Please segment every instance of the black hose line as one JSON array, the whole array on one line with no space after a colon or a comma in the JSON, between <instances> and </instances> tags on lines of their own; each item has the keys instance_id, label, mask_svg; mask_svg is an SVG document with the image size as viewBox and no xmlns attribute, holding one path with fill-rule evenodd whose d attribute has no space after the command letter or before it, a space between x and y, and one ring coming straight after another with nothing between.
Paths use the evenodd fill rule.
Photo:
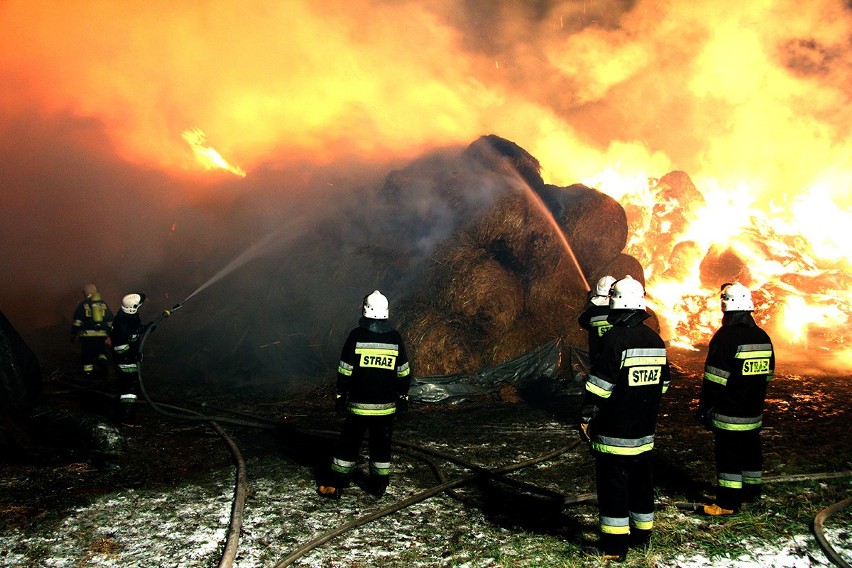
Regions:
<instances>
[{"instance_id":1,"label":"black hose line","mask_svg":"<svg viewBox=\"0 0 852 568\"><path fill-rule=\"evenodd\" d=\"M817 514L813 522L813 531L817 541L829 559L837 566L841 568L850 568L850 564L840 556L840 555L831 545L825 537L823 527L825 521L833 514L851 505L852 505L852 498L848 498L824 509Z\"/></svg>"},{"instance_id":2,"label":"black hose line","mask_svg":"<svg viewBox=\"0 0 852 568\"><path fill-rule=\"evenodd\" d=\"M482 478L486 474L478 472L473 474L450 480L411 496L370 514L355 519L330 531L303 545L275 565L275 568L280 568L288 565L315 548L351 529L365 524L427 499L442 492L467 484ZM568 451L579 445L581 441L577 440L569 444L548 453L519 463L511 464L487 471L488 476L497 476L512 472L551 459Z\"/></svg>"},{"instance_id":3,"label":"black hose line","mask_svg":"<svg viewBox=\"0 0 852 568\"><path fill-rule=\"evenodd\" d=\"M148 404L156 411L166 416L183 420L206 421L222 438L225 442L234 459L236 467L234 495L232 499L231 511L225 545L217 568L232 568L236 556L247 494L247 476L245 462L237 446L231 437L227 435L217 422L224 422L237 425L264 428L269 426L263 424L230 419L223 417L212 417L183 408L166 404L156 403L150 398L144 386L141 370L142 350L147 337L159 322L181 306L177 304L171 311L166 310L148 326L140 342L139 349L140 359L137 365L137 374L140 390ZM176 411L171 413L167 408Z\"/></svg>"},{"instance_id":4,"label":"black hose line","mask_svg":"<svg viewBox=\"0 0 852 568\"><path fill-rule=\"evenodd\" d=\"M247 494L247 472L245 463L239 450L234 442L215 421L209 423L225 441L235 459L237 469L235 477L235 488L225 546L217 568L232 568L236 555L241 529Z\"/></svg>"}]
</instances>

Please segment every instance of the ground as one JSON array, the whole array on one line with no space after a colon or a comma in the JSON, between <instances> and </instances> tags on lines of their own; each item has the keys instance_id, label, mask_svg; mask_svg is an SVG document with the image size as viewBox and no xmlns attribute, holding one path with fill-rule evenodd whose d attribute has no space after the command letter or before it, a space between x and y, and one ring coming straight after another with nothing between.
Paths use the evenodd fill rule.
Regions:
<instances>
[{"instance_id":1,"label":"ground","mask_svg":"<svg viewBox=\"0 0 852 568\"><path fill-rule=\"evenodd\" d=\"M238 391L182 399L180 406L201 410L233 420L265 419L266 429L220 423L239 448L248 472L248 491L235 567L275 566L304 544L335 528L428 490L439 482L427 456L448 480L471 475L472 469L435 455L445 454L479 466L495 468L547 454L576 441L575 399L537 396L535 389L447 406L416 406L397 420L395 438L400 444L389 494L378 500L353 483L339 502L324 500L315 494L315 477L327 462L340 419L332 412L331 383L287 401L260 397L261 385L242 384ZM40 452L36 458L3 463L0 497L0 566L216 566L220 558L230 515L235 476L234 461L222 439L206 421L179 421L145 407L140 427L123 429L130 450L115 464L93 461L80 451ZM782 476L852 471L852 434L849 427L851 377L820 377L781 372L771 386L764 428L766 499L737 518L720 521L677 508L676 503L703 500L713 491L712 438L692 419L700 383L701 353L673 353L674 382L661 408L656 448L657 522L652 548L646 553L631 552L627 566L828 566L808 526L819 510L849 496L851 476L790 482ZM297 566L596 566L599 562L583 557L582 547L596 539L597 509L587 496L594 492L592 462L586 448L580 445L509 475L515 484L481 478L342 533L292 561ZM827 533L849 562L851 515L845 509L826 522ZM413 453L411 446L419 446L432 454ZM563 504L578 495L580 503Z\"/></svg>"}]
</instances>

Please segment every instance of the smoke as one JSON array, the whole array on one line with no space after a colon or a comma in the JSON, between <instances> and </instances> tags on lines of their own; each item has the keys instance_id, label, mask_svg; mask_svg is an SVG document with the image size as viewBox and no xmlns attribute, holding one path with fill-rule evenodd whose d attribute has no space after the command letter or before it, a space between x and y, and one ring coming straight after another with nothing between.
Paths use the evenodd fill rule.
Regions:
<instances>
[{"instance_id":1,"label":"smoke","mask_svg":"<svg viewBox=\"0 0 852 568\"><path fill-rule=\"evenodd\" d=\"M235 258L272 233L285 236L245 266L256 282L263 257L302 272L267 271L265 276L283 279L303 310L287 315L296 318L353 304L379 282L416 282L423 259L456 219L429 187L412 199L409 212L426 212L428 221L406 218L416 243L409 261L385 268L405 275L351 266L352 247L395 229L379 188L388 173L437 149L458 148L490 132L514 141L541 161L546 183L569 185L613 168L627 175L658 176L675 169L688 172L699 187L750 193L748 202L789 215L801 191L816 184L828 184L838 204L848 209L852 167L852 10L841 0L754 2L623 0L421 2L396 0L183 3L156 1L139 5L105 0L81 3L6 0L0 4L0 247L6 282L0 294L0 308L20 330L67 323L84 282L95 281L114 307L124 292L142 288L165 307L186 298ZM191 128L202 129L212 147L248 173L244 179L203 168L180 134ZM220 286L235 292L243 267L192 299L200 303Z\"/></svg>"}]
</instances>

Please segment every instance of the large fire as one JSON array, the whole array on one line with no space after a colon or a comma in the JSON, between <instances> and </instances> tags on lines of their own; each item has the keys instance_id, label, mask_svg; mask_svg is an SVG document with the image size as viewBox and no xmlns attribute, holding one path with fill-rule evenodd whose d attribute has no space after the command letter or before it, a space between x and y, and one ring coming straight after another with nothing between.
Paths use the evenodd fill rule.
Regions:
<instances>
[{"instance_id":1,"label":"large fire","mask_svg":"<svg viewBox=\"0 0 852 568\"><path fill-rule=\"evenodd\" d=\"M630 227L634 230L626 251L640 260L645 268L650 305L659 316L670 345L691 349L707 342L720 323L720 285L726 280L739 280L754 290L756 317L787 355L801 361L803 357L815 368L834 368L852 363L852 332L849 327L852 312L852 249L841 228L852 222L852 214L836 201L824 185L815 186L794 196L793 204L769 203L764 210L756 205L747 187L737 186L728 191L718 187L708 188L704 202L697 207L670 198L670 187L656 178L621 178L612 169L586 182L619 198L628 212L635 212ZM681 224L665 221L675 212L683 212ZM654 216L663 221L654 228Z\"/></svg>"},{"instance_id":2,"label":"large fire","mask_svg":"<svg viewBox=\"0 0 852 568\"><path fill-rule=\"evenodd\" d=\"M30 192L44 191L58 167L42 167L36 157L70 148L88 154L79 164L115 163L183 176L189 142L195 150L198 176L208 178L206 167L245 175L245 171L298 170L310 181L310 168L349 163L394 164L432 149L465 144L489 132L517 142L541 162L545 181L564 187L582 180L629 204L657 207L658 184L648 178L677 170L689 173L704 198L677 227L637 215L629 251L647 266L648 289L673 343L690 347L704 342L718 322L718 289L724 268L746 269L738 276L758 293L760 315L778 340L824 365L845 368L849 362L850 249L839 236L850 225L852 174L852 8L845 0L777 1L582 0L433 2L402 0L152 2L6 0L0 3L0 171L16 172L2 190L3 210L24 219ZM41 210L55 203L57 223L69 223L60 198L33 198ZM183 140L174 134L201 124L228 161L192 129ZM182 182L188 196L205 195L208 187L192 179ZM40 267L17 271L25 282L44 280ZM41 259L43 252L7 246L9 254ZM9 224L0 241L21 242L19 232ZM65 251L65 243L46 243L41 235L27 241ZM78 280L77 266L51 280ZM50 233L69 236L77 228L58 226ZM124 183L144 196L148 188Z\"/></svg>"}]
</instances>

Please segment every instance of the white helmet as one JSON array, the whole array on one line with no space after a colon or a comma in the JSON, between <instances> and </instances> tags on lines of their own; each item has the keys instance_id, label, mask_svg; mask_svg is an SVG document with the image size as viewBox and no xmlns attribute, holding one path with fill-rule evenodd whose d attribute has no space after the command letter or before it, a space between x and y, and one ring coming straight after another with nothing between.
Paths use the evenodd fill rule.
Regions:
<instances>
[{"instance_id":1,"label":"white helmet","mask_svg":"<svg viewBox=\"0 0 852 568\"><path fill-rule=\"evenodd\" d=\"M132 293L123 297L122 302L121 310L128 314L135 314L144 301L145 299L145 294Z\"/></svg>"},{"instance_id":2,"label":"white helmet","mask_svg":"<svg viewBox=\"0 0 852 568\"><path fill-rule=\"evenodd\" d=\"M603 306L607 304L611 287L617 281L612 275L606 275L598 280L594 294L591 299L592 303L599 306Z\"/></svg>"},{"instance_id":3,"label":"white helmet","mask_svg":"<svg viewBox=\"0 0 852 568\"><path fill-rule=\"evenodd\" d=\"M364 298L363 305L363 316L372 319L388 319L389 314L387 298L377 290L376 290Z\"/></svg>"},{"instance_id":4,"label":"white helmet","mask_svg":"<svg viewBox=\"0 0 852 568\"><path fill-rule=\"evenodd\" d=\"M721 292L721 303L723 312L740 311L754 311L754 307L751 294L748 288L737 282L723 284Z\"/></svg>"},{"instance_id":5,"label":"white helmet","mask_svg":"<svg viewBox=\"0 0 852 568\"><path fill-rule=\"evenodd\" d=\"M609 304L611 309L645 310L644 289L640 282L627 275L622 279L617 281L612 285Z\"/></svg>"}]
</instances>

